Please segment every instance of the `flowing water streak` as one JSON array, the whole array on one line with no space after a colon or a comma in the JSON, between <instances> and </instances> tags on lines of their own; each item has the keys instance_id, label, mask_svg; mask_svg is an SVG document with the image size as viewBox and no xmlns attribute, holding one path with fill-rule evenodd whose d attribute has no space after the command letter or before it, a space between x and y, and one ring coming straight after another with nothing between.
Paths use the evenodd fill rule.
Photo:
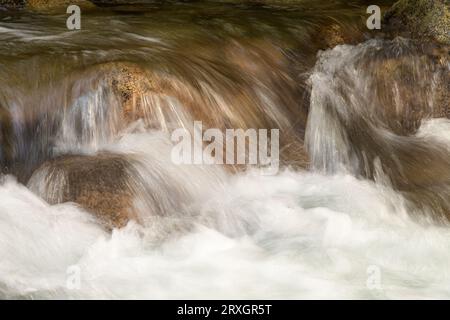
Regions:
<instances>
[{"instance_id":1,"label":"flowing water streak","mask_svg":"<svg viewBox=\"0 0 450 320\"><path fill-rule=\"evenodd\" d=\"M450 275L447 267L450 262L447 252L450 241L450 233L447 228L424 227L411 221L406 211L403 198L389 188L356 179L349 175L328 176L315 173L288 172L267 178L255 172L227 178L217 190L204 190L205 197L198 198L184 215L196 214L195 225L186 231L161 238L151 226L145 227L133 224L108 236L95 224L89 222L89 216L69 204L49 206L14 181L8 180L1 187L1 249L4 255L1 266L2 297L21 296L39 298L64 297L145 298L205 298L213 296L217 298L298 298L327 297L354 298L445 297L450 294ZM80 267L82 279L80 290L69 290L66 286L68 265ZM375 266L381 270L381 290L370 290L366 285L369 266ZM177 180L179 186L184 180Z\"/></svg>"},{"instance_id":2,"label":"flowing water streak","mask_svg":"<svg viewBox=\"0 0 450 320\"><path fill-rule=\"evenodd\" d=\"M383 117L367 124L362 106L370 100L369 81L355 64L362 52L369 52L375 48L389 52L390 45L371 42L356 46L341 46L323 54L312 76L312 103L307 135L315 171L310 172L288 169L276 176L263 176L256 170L234 175L213 166L176 166L170 162L169 127L190 123L198 108L213 123L290 126L298 119L291 113L301 99L301 94L291 87L296 78L286 71L290 68L273 62L280 59L279 51L242 40L226 42L226 55L210 56L204 46L188 48L189 54L180 53L174 44L184 37L148 29L147 21L127 15L128 23L114 19L102 27L103 20L87 19L86 29L79 37L54 30L41 20L37 16L34 31L21 22L6 31L5 45L26 59L18 61L2 52L1 79L9 79L0 90L0 104L11 110L17 142L15 159L33 167L57 154L110 152L126 156L131 161L136 203L143 224L131 223L125 228L108 233L86 212L70 203L50 205L31 192L59 197L64 175L55 179L50 190L46 189L47 171L36 172L26 188L11 176L3 177L0 189L0 298L267 298L417 298L450 296L449 254L450 232L446 227L419 224L411 220L409 202L387 182L360 179L373 176L373 156L366 159L356 151L363 145L352 139L352 124L362 123L357 129L366 129L381 146L416 145L431 144L443 149L449 148L450 122L443 119L424 122L415 136L393 134L397 127L381 126ZM148 92L139 97L150 120L126 123L121 112L120 100L103 72L96 72L95 66L127 58L140 62L143 69L167 78L172 87L168 92ZM80 289L67 287L70 266L77 266L81 275ZM380 271L379 288L371 289L367 282L373 266ZM333 87L334 75L343 69L347 72L339 90ZM262 23L262 30L277 38L277 26ZM313 23L306 19L306 25L294 30L304 36ZM247 109L238 109L240 101L256 101ZM156 209L169 215L154 216L151 209ZM185 93L195 98L192 109ZM238 22L227 27L244 28ZM141 26L139 35L131 26ZM235 99L243 88L242 100ZM95 25L101 37L91 31ZM321 18L313 13L313 22ZM444 151L436 151L438 160ZM382 176L387 169L382 167L379 172ZM281 11L281 21L288 13ZM259 66L250 61L264 61Z\"/></svg>"},{"instance_id":3,"label":"flowing water streak","mask_svg":"<svg viewBox=\"0 0 450 320\"><path fill-rule=\"evenodd\" d=\"M7 252L11 266L20 267L8 281L2 292L5 297L20 296L39 298L66 297L103 298L205 298L213 296L217 298L303 298L320 297L353 298L448 297L450 290L449 258L450 232L447 228L422 226L410 220L403 197L388 187L341 174L333 176L311 173L286 171L277 176L265 177L255 171L235 176L211 175L212 171L188 166L182 170L185 177L177 176L176 186L192 190L200 188L190 206L167 220L155 221L143 227L133 224L108 236L83 213L67 204L56 206L45 205L27 190L13 181L8 181L2 186L5 199L0 210L3 214L2 251ZM160 162L155 172L171 172L170 162L162 160L170 154L162 143L166 134L153 132L128 133L119 142L108 147L109 151L142 154L154 170L155 160ZM446 140L450 131L450 120L425 122L420 134ZM80 268L82 277L81 290L67 290L67 268L71 264ZM381 276L380 289L370 289L367 285L370 267L379 268ZM44 256L58 254L61 262L50 259L36 266L35 257L41 250ZM68 246L63 227L74 223L73 219L78 219L70 234L72 238ZM160 186L162 181L156 181L141 167L140 172ZM30 227L30 233L10 231ZM2 269L1 278L6 279L9 269ZM66 244L64 254L56 251ZM40 233L38 245L32 240ZM21 241L13 241L17 235L21 235ZM31 250L37 250L33 256Z\"/></svg>"},{"instance_id":4,"label":"flowing water streak","mask_svg":"<svg viewBox=\"0 0 450 320\"><path fill-rule=\"evenodd\" d=\"M448 116L448 102L450 62L439 62L416 42L399 38L391 41L373 40L355 46L343 45L319 54L319 59L310 80L312 88L311 97L311 104L306 135L306 143L311 160L313 169L329 173L348 172L358 177L371 178L400 190L413 204L409 210L421 217L430 217L441 223L448 223L450 212L450 154L444 140L416 132L422 120Z\"/></svg>"}]
</instances>

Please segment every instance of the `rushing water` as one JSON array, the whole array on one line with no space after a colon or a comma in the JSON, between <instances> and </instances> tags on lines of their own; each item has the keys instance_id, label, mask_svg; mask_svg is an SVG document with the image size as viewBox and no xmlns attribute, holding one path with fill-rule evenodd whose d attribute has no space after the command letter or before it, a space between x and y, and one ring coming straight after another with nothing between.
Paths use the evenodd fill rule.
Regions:
<instances>
[{"instance_id":1,"label":"rushing water","mask_svg":"<svg viewBox=\"0 0 450 320\"><path fill-rule=\"evenodd\" d=\"M33 14L25 12L0 12L0 116L2 133L0 200L0 298L406 298L450 298L450 230L447 225L450 203L450 123L436 96L448 77L449 63L425 58L428 49L409 39L364 41L361 18L365 13L364 1L322 3L307 1L297 6L275 7L225 4L178 4L106 9L84 13L82 31L70 32L65 29L65 16ZM278 175L266 176L257 168L236 172L224 166L176 165L171 160L170 130L179 127L190 128L195 119L215 128L280 128L282 168ZM66 176L49 171L46 160L71 155L95 156L114 153L129 162L128 177L138 220L119 229L107 230L91 214L73 203L61 203ZM138 70L139 92L126 102L117 92L116 69ZM321 34L337 22L352 43L317 52L329 46ZM393 68L403 63L403 73L382 72L384 68ZM70 287L74 273L80 276L79 288ZM411 78L418 83L411 91Z\"/></svg>"}]
</instances>

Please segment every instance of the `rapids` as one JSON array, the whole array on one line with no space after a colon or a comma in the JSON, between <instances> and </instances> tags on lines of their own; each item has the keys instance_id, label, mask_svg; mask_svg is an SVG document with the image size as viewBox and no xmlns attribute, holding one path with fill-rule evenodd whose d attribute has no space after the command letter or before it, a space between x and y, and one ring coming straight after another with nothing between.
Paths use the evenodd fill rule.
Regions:
<instances>
[{"instance_id":1,"label":"rapids","mask_svg":"<svg viewBox=\"0 0 450 320\"><path fill-rule=\"evenodd\" d=\"M0 168L0 298L53 299L109 298L198 299L343 298L347 299L450 298L450 228L450 123L437 96L448 81L450 62L429 59L431 50L412 40L397 38L393 40L369 39L363 28L366 1L307 1L294 6L177 3L103 9L83 14L82 31L67 32L64 15L0 11ZM171 160L171 131L182 126L192 131L193 120L201 120L210 128L280 128L281 166L278 175L263 175L259 167L237 168L215 165L176 165ZM126 173L137 217L123 228L108 230L89 212L73 202L63 202L63 187L66 177L47 170L46 161L65 156L94 156L102 154L117 154L129 163ZM322 32L337 27L351 44L330 45ZM402 63L403 73L391 72ZM125 69L125 83L138 86L122 88Z\"/></svg>"}]
</instances>

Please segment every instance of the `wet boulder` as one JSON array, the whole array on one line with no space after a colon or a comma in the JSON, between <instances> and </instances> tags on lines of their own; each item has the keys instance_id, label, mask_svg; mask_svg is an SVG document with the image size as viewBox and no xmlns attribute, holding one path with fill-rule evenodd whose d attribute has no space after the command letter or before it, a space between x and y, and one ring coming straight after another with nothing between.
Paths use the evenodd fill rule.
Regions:
<instances>
[{"instance_id":1,"label":"wet boulder","mask_svg":"<svg viewBox=\"0 0 450 320\"><path fill-rule=\"evenodd\" d=\"M56 158L45 163L34 172L27 185L30 189L51 204L55 204L67 202L74 202L95 216L100 223L108 229L124 227L131 220L138 220L133 207L133 192L129 180L131 165L124 156L105 153L93 156L67 155Z\"/></svg>"},{"instance_id":2,"label":"wet boulder","mask_svg":"<svg viewBox=\"0 0 450 320\"><path fill-rule=\"evenodd\" d=\"M154 88L151 84L149 77L142 68L137 65L130 63L112 63L101 66L101 68L107 72L111 87L120 98L123 108L124 118L129 121L137 120L137 119L145 117L141 99L144 94L154 91Z\"/></svg>"},{"instance_id":3,"label":"wet boulder","mask_svg":"<svg viewBox=\"0 0 450 320\"><path fill-rule=\"evenodd\" d=\"M143 102L144 95L156 94L157 89L151 78L144 68L135 63L119 61L98 64L93 65L79 72L71 75L74 78L68 81L75 83L71 98L76 100L79 95L85 94L87 90L103 86L107 88L107 93L114 96L121 109L121 116L126 124L145 117ZM80 91L77 79L85 79L87 84L85 88Z\"/></svg>"},{"instance_id":4,"label":"wet boulder","mask_svg":"<svg viewBox=\"0 0 450 320\"><path fill-rule=\"evenodd\" d=\"M450 15L449 2L446 0L399 0L384 14L383 25L384 30L396 33L397 34L409 36L416 38L430 38L446 44L450 44Z\"/></svg>"},{"instance_id":5,"label":"wet boulder","mask_svg":"<svg viewBox=\"0 0 450 320\"><path fill-rule=\"evenodd\" d=\"M363 33L355 27L349 24L344 24L332 23L321 26L318 33L315 37L314 41L318 42L319 48L323 50L333 48L338 45L347 44L355 44L363 41L364 39Z\"/></svg>"},{"instance_id":6,"label":"wet boulder","mask_svg":"<svg viewBox=\"0 0 450 320\"><path fill-rule=\"evenodd\" d=\"M422 47L418 50L401 55L384 57L380 57L371 61L369 65L373 78L374 93L380 107L377 111L384 122L397 134L406 135L415 133L424 119L435 118L450 118L450 80L448 46L431 44L427 47Z\"/></svg>"},{"instance_id":7,"label":"wet boulder","mask_svg":"<svg viewBox=\"0 0 450 320\"><path fill-rule=\"evenodd\" d=\"M279 52L265 43L252 43L248 51L243 49L235 43L225 48L223 59L236 67L246 77L234 79L241 82L238 90L228 86L214 88L206 83L197 83L196 79L173 73L162 71L157 68L151 70L136 63L121 61L94 65L87 70L88 76L83 75L83 79L94 77L111 89L119 101L124 126L141 119L147 127L159 130L169 130L191 124L194 120L203 122L205 128L218 128L222 130L226 128L281 128L280 144L282 147L281 162L305 168L307 160L303 147L302 135L297 132L302 130L302 125L306 120L306 110L298 110L298 101L303 95L299 92L295 81L284 72L276 73L267 68L268 65L277 64L284 70L289 70L289 65ZM278 119L271 119L267 114L265 107L266 100L261 101L252 84L255 78L268 87L275 87L279 93L267 98L286 108ZM290 124L289 115L295 120L299 130Z\"/></svg>"}]
</instances>

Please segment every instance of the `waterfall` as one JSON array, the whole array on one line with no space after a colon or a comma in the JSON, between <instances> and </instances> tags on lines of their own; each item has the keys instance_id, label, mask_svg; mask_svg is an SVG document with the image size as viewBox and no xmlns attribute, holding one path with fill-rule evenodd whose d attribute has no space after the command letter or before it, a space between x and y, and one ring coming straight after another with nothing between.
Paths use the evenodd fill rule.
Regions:
<instances>
[{"instance_id":1,"label":"waterfall","mask_svg":"<svg viewBox=\"0 0 450 320\"><path fill-rule=\"evenodd\" d=\"M392 41L372 40L355 46L343 45L319 54L319 58L313 73L309 80L312 86L311 103L306 136L306 145L311 158L312 168L327 173L347 172L358 177L370 178L380 183L385 183L400 191L414 204L409 211L417 213L415 206L440 222L448 222L450 203L450 178L448 168L450 164L450 156L446 142L417 132L421 124L431 119L447 116L448 102L444 96L448 90L450 65L448 61L436 62L435 58L413 41L398 38ZM423 217L423 212L416 214Z\"/></svg>"},{"instance_id":2,"label":"waterfall","mask_svg":"<svg viewBox=\"0 0 450 320\"><path fill-rule=\"evenodd\" d=\"M0 130L0 298L49 299L147 298L160 299L231 299L354 298L361 299L450 297L450 228L450 127L448 99L450 68L447 46L403 38L367 40L359 25L365 6L340 2L303 1L295 7L185 3L181 6L163 5L99 9L84 13L81 31L67 32L64 15L47 15L28 12L0 12ZM196 122L222 133L229 129L279 131L280 172L268 176L260 164L177 164L172 158L174 129L196 135ZM368 277L375 270L380 276L379 283L368 285ZM338 40L329 37L339 31Z\"/></svg>"}]
</instances>

